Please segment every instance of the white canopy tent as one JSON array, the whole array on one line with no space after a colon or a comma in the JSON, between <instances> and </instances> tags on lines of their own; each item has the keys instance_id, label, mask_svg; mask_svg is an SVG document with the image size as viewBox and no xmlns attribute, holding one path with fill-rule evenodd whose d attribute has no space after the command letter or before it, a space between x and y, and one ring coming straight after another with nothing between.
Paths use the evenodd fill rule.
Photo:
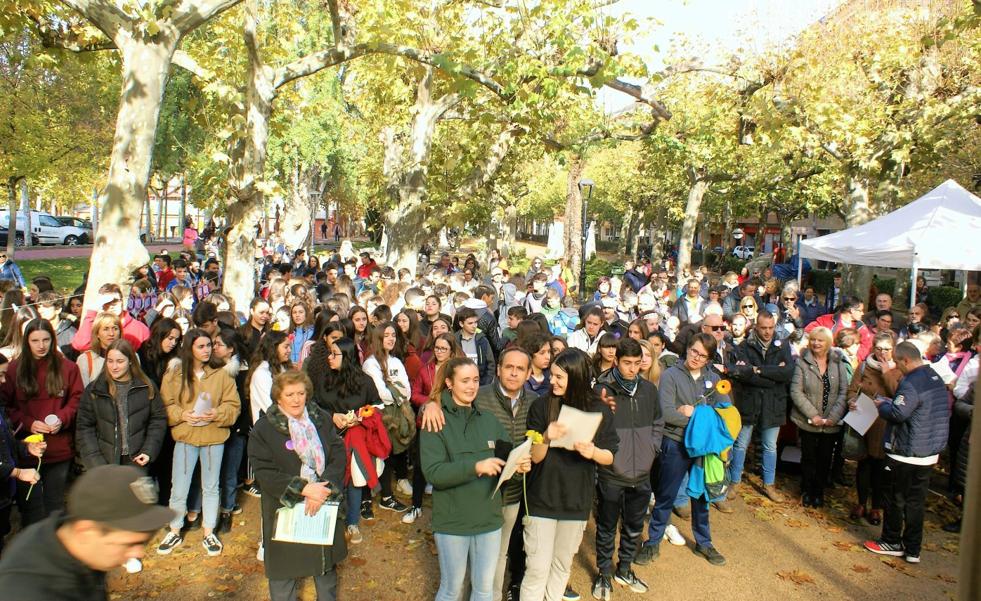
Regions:
<instances>
[{"instance_id":1,"label":"white canopy tent","mask_svg":"<svg viewBox=\"0 0 981 601\"><path fill-rule=\"evenodd\" d=\"M977 239L981 231L981 200L951 179L909 204L877 219L852 228L801 242L799 253L798 279L804 258L879 267L911 268L913 287L920 269L981 270L981 244Z\"/></svg>"}]
</instances>

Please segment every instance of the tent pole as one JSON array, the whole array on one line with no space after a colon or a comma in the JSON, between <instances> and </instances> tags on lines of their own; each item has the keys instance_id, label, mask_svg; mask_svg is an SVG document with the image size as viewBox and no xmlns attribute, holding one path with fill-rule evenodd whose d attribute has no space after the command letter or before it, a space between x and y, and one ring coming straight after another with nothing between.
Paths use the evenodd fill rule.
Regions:
<instances>
[{"instance_id":1,"label":"tent pole","mask_svg":"<svg viewBox=\"0 0 981 601\"><path fill-rule=\"evenodd\" d=\"M798 291L802 290L802 267L803 259L800 253L800 247L798 243L798 262L797 277Z\"/></svg>"},{"instance_id":2,"label":"tent pole","mask_svg":"<svg viewBox=\"0 0 981 601\"><path fill-rule=\"evenodd\" d=\"M914 253L914 258L911 273L910 297L909 308L911 311L916 303L916 283L918 275L918 262Z\"/></svg>"}]
</instances>

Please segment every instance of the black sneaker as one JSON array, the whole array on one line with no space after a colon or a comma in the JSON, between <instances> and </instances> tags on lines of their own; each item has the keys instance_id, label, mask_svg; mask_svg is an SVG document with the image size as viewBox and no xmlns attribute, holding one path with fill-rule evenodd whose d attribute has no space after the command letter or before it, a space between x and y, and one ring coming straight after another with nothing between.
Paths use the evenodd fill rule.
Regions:
<instances>
[{"instance_id":1,"label":"black sneaker","mask_svg":"<svg viewBox=\"0 0 981 601\"><path fill-rule=\"evenodd\" d=\"M217 556L221 554L223 549L223 545L216 535L214 533L202 539L202 546L206 549L208 556Z\"/></svg>"},{"instance_id":2,"label":"black sneaker","mask_svg":"<svg viewBox=\"0 0 981 601\"><path fill-rule=\"evenodd\" d=\"M609 574L600 573L593 582L592 593L593 598L602 601L610 601L612 594L612 585L611 578Z\"/></svg>"},{"instance_id":3,"label":"black sneaker","mask_svg":"<svg viewBox=\"0 0 981 601\"><path fill-rule=\"evenodd\" d=\"M189 520L185 515L185 521L182 530L184 533L199 530L202 526L202 513L198 513L198 514L194 520Z\"/></svg>"},{"instance_id":4,"label":"black sneaker","mask_svg":"<svg viewBox=\"0 0 981 601\"><path fill-rule=\"evenodd\" d=\"M261 492L256 483L253 482L252 484L248 484L243 487L243 492L253 497L257 498L261 498Z\"/></svg>"},{"instance_id":5,"label":"black sneaker","mask_svg":"<svg viewBox=\"0 0 981 601\"><path fill-rule=\"evenodd\" d=\"M618 569L615 574L614 579L618 584L628 587L633 592L642 594L648 592L649 588L647 584L636 576L632 570L628 569L625 571Z\"/></svg>"},{"instance_id":6,"label":"black sneaker","mask_svg":"<svg viewBox=\"0 0 981 601\"><path fill-rule=\"evenodd\" d=\"M361 506L361 518L368 521L374 520L374 516L372 504L371 499L362 501Z\"/></svg>"},{"instance_id":7,"label":"black sneaker","mask_svg":"<svg viewBox=\"0 0 981 601\"><path fill-rule=\"evenodd\" d=\"M706 546L696 545L695 549L695 553L701 555L711 564L719 566L725 565L726 561L723 555L716 550L713 546Z\"/></svg>"},{"instance_id":8,"label":"black sneaker","mask_svg":"<svg viewBox=\"0 0 981 601\"><path fill-rule=\"evenodd\" d=\"M506 601L520 601L520 585L511 585L508 589L505 596Z\"/></svg>"},{"instance_id":9,"label":"black sneaker","mask_svg":"<svg viewBox=\"0 0 981 601\"><path fill-rule=\"evenodd\" d=\"M215 533L221 534L230 532L232 525L232 516L231 512L221 512L217 523L215 529Z\"/></svg>"},{"instance_id":10,"label":"black sneaker","mask_svg":"<svg viewBox=\"0 0 981 601\"><path fill-rule=\"evenodd\" d=\"M578 592L577 592L567 585L564 592L562 597L563 601L580 601L581 597Z\"/></svg>"},{"instance_id":11,"label":"black sneaker","mask_svg":"<svg viewBox=\"0 0 981 601\"><path fill-rule=\"evenodd\" d=\"M634 562L639 565L647 565L659 557L659 543L655 543L651 544L644 544L638 552Z\"/></svg>"},{"instance_id":12,"label":"black sneaker","mask_svg":"<svg viewBox=\"0 0 981 601\"><path fill-rule=\"evenodd\" d=\"M170 554L176 547L181 545L183 541L183 536L177 533L170 531L159 544L157 548L157 554L164 555Z\"/></svg>"},{"instance_id":13,"label":"black sneaker","mask_svg":"<svg viewBox=\"0 0 981 601\"><path fill-rule=\"evenodd\" d=\"M409 507L397 500L394 496L382 498L379 503L379 506L384 509L401 513L407 511Z\"/></svg>"}]
</instances>

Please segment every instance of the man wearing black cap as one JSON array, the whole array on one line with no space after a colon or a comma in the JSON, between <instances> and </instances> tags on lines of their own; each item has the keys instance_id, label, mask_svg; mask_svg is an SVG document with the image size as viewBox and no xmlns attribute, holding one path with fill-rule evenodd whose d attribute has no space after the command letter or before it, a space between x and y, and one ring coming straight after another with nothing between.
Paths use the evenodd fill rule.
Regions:
<instances>
[{"instance_id":1,"label":"man wearing black cap","mask_svg":"<svg viewBox=\"0 0 981 601\"><path fill-rule=\"evenodd\" d=\"M132 466L106 465L90 470L78 480L69 493L66 513L56 513L30 527L17 536L0 563L0 590L6 600L52 599L86 601L107 601L106 572L143 556L146 543L173 518L174 512L168 508L156 505L156 492L151 479L145 477L142 471Z\"/></svg>"}]
</instances>

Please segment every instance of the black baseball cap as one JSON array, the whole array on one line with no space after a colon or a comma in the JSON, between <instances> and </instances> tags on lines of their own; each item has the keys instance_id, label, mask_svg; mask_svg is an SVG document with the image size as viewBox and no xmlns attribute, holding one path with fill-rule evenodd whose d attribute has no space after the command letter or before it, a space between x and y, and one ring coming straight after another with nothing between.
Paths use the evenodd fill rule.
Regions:
<instances>
[{"instance_id":1,"label":"black baseball cap","mask_svg":"<svg viewBox=\"0 0 981 601\"><path fill-rule=\"evenodd\" d=\"M137 467L121 465L106 465L93 468L80 477L69 492L67 503L68 516L77 520L93 520L114 529L133 532L153 532L168 524L177 514L169 508L157 505L157 490L153 480Z\"/></svg>"}]
</instances>

